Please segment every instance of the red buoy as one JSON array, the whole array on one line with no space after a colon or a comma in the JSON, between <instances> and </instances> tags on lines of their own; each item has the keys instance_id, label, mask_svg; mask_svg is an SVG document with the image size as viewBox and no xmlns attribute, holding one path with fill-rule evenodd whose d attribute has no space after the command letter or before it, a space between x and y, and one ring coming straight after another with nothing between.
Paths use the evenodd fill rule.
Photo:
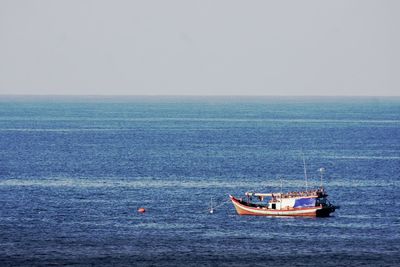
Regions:
<instances>
[{"instance_id":1,"label":"red buoy","mask_svg":"<svg viewBox=\"0 0 400 267\"><path fill-rule=\"evenodd\" d=\"M137 210L139 213L143 213L147 210L146 209L142 207Z\"/></svg>"}]
</instances>

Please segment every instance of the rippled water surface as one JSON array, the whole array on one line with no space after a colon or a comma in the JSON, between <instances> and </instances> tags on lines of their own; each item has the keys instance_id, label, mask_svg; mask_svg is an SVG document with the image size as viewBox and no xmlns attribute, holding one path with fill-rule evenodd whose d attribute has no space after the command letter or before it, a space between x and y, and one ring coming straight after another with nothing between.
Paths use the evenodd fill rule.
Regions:
<instances>
[{"instance_id":1,"label":"rippled water surface","mask_svg":"<svg viewBox=\"0 0 400 267\"><path fill-rule=\"evenodd\" d=\"M400 99L378 98L191 98L184 97L88 98L30 98L2 97L0 103L0 266L90 265L117 266L235 265L254 266L335 266L340 265L363 266L396 266L400 260L400 205L398 198L400 187ZM281 218L238 216L228 201L228 194L240 196L246 191L279 191L282 177L284 190L290 191L304 188L302 152L306 159L309 184L317 187L320 182L318 168L326 167L324 182L332 202L341 206L330 218ZM214 214L207 213L211 196L218 206ZM147 207L147 213L137 214L137 207Z\"/></svg>"}]
</instances>

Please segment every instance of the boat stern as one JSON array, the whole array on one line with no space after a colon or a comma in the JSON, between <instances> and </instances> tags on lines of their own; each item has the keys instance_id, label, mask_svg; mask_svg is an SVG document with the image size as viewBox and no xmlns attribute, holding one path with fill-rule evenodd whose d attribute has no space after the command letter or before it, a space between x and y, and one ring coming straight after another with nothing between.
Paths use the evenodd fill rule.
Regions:
<instances>
[{"instance_id":1,"label":"boat stern","mask_svg":"<svg viewBox=\"0 0 400 267\"><path fill-rule=\"evenodd\" d=\"M329 205L331 206L327 206L317 210L316 212L316 216L319 217L329 217L331 213L335 212L336 208L334 205Z\"/></svg>"}]
</instances>

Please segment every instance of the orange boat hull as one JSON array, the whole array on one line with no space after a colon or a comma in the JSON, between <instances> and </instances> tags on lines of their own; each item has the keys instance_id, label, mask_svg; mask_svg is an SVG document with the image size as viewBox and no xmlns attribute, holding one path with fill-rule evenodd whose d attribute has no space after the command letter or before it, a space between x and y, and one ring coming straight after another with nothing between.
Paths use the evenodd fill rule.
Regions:
<instances>
[{"instance_id":1,"label":"orange boat hull","mask_svg":"<svg viewBox=\"0 0 400 267\"><path fill-rule=\"evenodd\" d=\"M330 210L326 209L321 206L301 208L297 208L277 209L269 209L265 207L254 207L242 204L240 201L232 196L229 196L235 208L237 213L240 215L266 216L307 216L311 217L324 216L329 216Z\"/></svg>"}]
</instances>

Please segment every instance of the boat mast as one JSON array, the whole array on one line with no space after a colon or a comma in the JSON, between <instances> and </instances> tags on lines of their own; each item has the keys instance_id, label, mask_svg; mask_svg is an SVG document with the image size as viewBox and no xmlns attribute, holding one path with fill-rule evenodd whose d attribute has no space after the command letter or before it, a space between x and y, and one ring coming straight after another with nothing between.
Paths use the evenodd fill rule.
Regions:
<instances>
[{"instance_id":1,"label":"boat mast","mask_svg":"<svg viewBox=\"0 0 400 267\"><path fill-rule=\"evenodd\" d=\"M303 153L303 163L304 173L306 185L306 191L308 191L308 181L306 167L305 158Z\"/></svg>"},{"instance_id":2,"label":"boat mast","mask_svg":"<svg viewBox=\"0 0 400 267\"><path fill-rule=\"evenodd\" d=\"M282 209L282 202L283 188L283 182L282 177L280 178L281 184L281 188L280 199L279 204L280 202L280 209Z\"/></svg>"},{"instance_id":3,"label":"boat mast","mask_svg":"<svg viewBox=\"0 0 400 267\"><path fill-rule=\"evenodd\" d=\"M320 186L322 190L323 187L323 173L325 172L325 168L321 167L319 170L320 174Z\"/></svg>"}]
</instances>

